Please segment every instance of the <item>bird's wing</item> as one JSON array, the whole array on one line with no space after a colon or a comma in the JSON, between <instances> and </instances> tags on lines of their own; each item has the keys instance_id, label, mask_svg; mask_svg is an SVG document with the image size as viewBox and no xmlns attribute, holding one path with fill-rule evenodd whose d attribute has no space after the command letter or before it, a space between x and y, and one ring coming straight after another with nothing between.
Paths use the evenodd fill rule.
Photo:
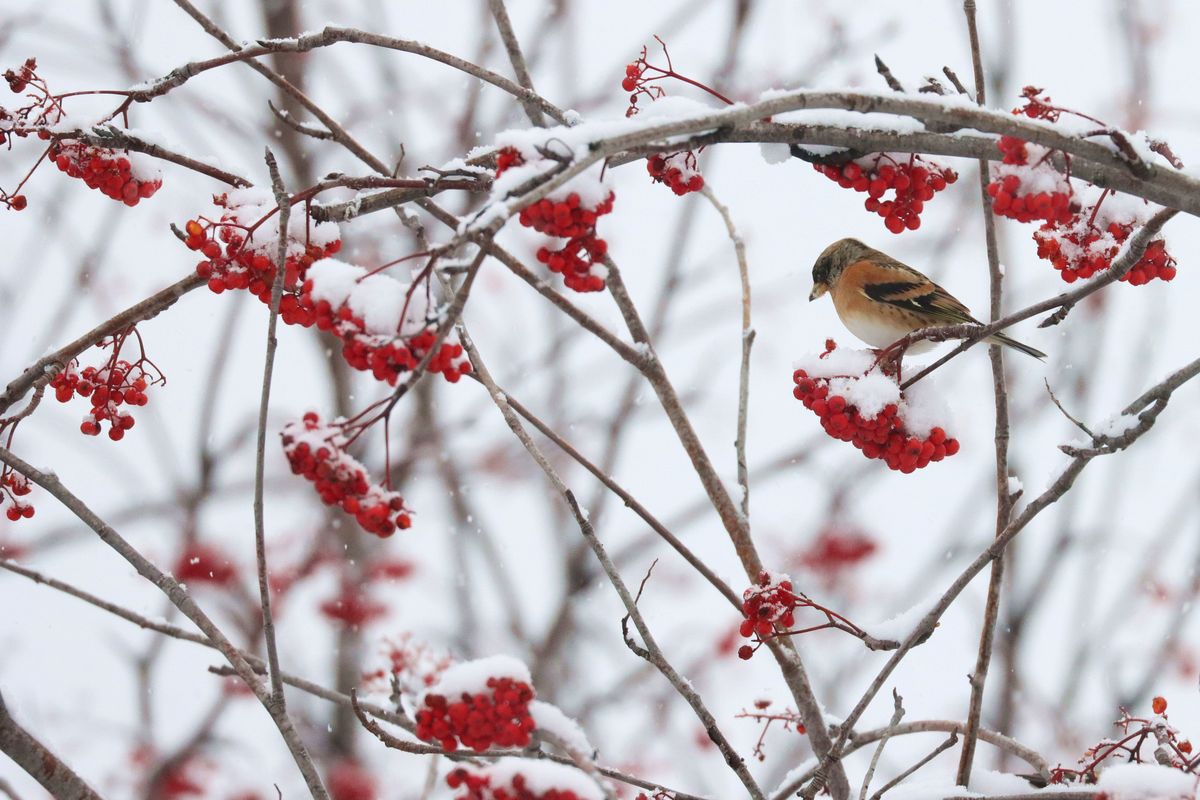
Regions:
<instances>
[{"instance_id":1,"label":"bird's wing","mask_svg":"<svg viewBox=\"0 0 1200 800\"><path fill-rule=\"evenodd\" d=\"M893 259L885 259L878 267L877 279L864 284L861 290L869 299L892 306L896 308L950 324L957 323L976 322L966 307L951 294L919 272Z\"/></svg>"}]
</instances>

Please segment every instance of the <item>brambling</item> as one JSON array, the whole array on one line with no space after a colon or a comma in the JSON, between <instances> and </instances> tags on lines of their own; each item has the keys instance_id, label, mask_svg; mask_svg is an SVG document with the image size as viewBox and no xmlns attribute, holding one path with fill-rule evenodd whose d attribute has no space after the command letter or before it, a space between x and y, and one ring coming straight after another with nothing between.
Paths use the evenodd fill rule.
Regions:
<instances>
[{"instance_id":1,"label":"brambling","mask_svg":"<svg viewBox=\"0 0 1200 800\"><path fill-rule=\"evenodd\" d=\"M828 246L814 263L811 302L829 292L840 319L856 337L877 350L886 348L907 334L921 329L967 323L980 324L963 304L943 288L918 271L855 239L844 238ZM1046 358L1041 351L998 333L984 340L994 344L1002 344L1039 359ZM935 343L921 340L908 348L909 354L924 352L934 347Z\"/></svg>"}]
</instances>

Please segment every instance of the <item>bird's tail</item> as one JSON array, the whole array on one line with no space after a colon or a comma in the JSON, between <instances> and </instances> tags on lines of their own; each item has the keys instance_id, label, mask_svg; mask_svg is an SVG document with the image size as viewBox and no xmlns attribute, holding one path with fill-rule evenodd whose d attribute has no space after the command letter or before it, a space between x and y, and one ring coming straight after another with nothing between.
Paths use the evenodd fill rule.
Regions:
<instances>
[{"instance_id":1,"label":"bird's tail","mask_svg":"<svg viewBox=\"0 0 1200 800\"><path fill-rule=\"evenodd\" d=\"M997 333L987 339L988 343L997 343L1005 345L1040 360L1046 359L1046 354L1032 347L1015 340L1002 333Z\"/></svg>"}]
</instances>

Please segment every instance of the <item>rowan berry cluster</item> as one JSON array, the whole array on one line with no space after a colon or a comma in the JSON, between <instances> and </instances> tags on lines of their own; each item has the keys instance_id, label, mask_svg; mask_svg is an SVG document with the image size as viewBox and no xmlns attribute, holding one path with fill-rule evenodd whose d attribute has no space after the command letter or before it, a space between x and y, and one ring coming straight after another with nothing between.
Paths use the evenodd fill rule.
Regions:
<instances>
[{"instance_id":1,"label":"rowan berry cluster","mask_svg":"<svg viewBox=\"0 0 1200 800\"><path fill-rule=\"evenodd\" d=\"M993 210L996 214L1022 222L1041 220L1054 225L1069 221L1078 209L1078 202L1074 199L1069 182L1053 168L1037 170L1033 173L1038 180L1014 171L1004 171L1002 167L993 172L993 178L987 187L987 192L993 203ZM1023 164L1027 162L1010 162L1006 154L1004 164L1016 163Z\"/></svg>"},{"instance_id":2,"label":"rowan berry cluster","mask_svg":"<svg viewBox=\"0 0 1200 800\"><path fill-rule=\"evenodd\" d=\"M858 529L842 525L834 525L821 530L817 537L800 555L799 562L802 566L820 575L833 578L870 557L877 551L877 545L874 540Z\"/></svg>"},{"instance_id":3,"label":"rowan berry cluster","mask_svg":"<svg viewBox=\"0 0 1200 800\"><path fill-rule=\"evenodd\" d=\"M376 379L395 386L401 375L415 369L437 343L437 318L430 318L428 300L419 283L406 285L386 275L369 273L361 268L326 259L305 279L297 299L297 306L318 329L332 333L343 342L342 356L351 367L371 373ZM471 370L471 364L454 332L444 338L425 369L454 384ZM380 298L394 300L386 311L381 308Z\"/></svg>"},{"instance_id":4,"label":"rowan berry cluster","mask_svg":"<svg viewBox=\"0 0 1200 800\"><path fill-rule=\"evenodd\" d=\"M1110 268L1122 245L1144 218L1146 202L1113 208L1113 201L1101 208L1112 194L1107 188L1090 204L1081 200L1068 176L1058 172L1052 161L1054 150L1013 137L1003 136L996 142L1004 160L991 168L991 181L987 188L995 213L1022 222L1043 222L1033 235L1039 257L1050 262L1065 282L1071 283ZM1176 263L1161 239L1152 241L1137 264L1120 278L1132 285L1141 285L1155 279L1170 281L1176 276ZM1110 129L1100 121L1088 115L1055 106L1039 87L1026 86L1022 93L1025 103L1014 109L1013 114L1054 122L1067 113L1100 125L1100 131L1128 144L1126 135ZM1152 146L1174 159L1161 142ZM1096 188L1088 184L1088 192Z\"/></svg>"},{"instance_id":5,"label":"rowan berry cluster","mask_svg":"<svg viewBox=\"0 0 1200 800\"><path fill-rule=\"evenodd\" d=\"M704 186L704 179L697 169L695 152L689 150L665 155L655 154L647 159L647 169L653 181L657 183L663 183L677 195L681 196L688 193L701 191Z\"/></svg>"},{"instance_id":6,"label":"rowan berry cluster","mask_svg":"<svg viewBox=\"0 0 1200 800\"><path fill-rule=\"evenodd\" d=\"M519 772L501 774L494 768L477 769L465 767L456 767L446 777L447 786L462 793L456 796L456 800L589 800L590 794L586 792L582 794L572 789L536 785L528 778ZM539 769L550 765L539 764Z\"/></svg>"},{"instance_id":7,"label":"rowan berry cluster","mask_svg":"<svg viewBox=\"0 0 1200 800\"><path fill-rule=\"evenodd\" d=\"M58 169L71 177L81 179L88 187L99 191L106 196L132 207L155 194L162 185L161 172L129 151L108 149L76 141L60 140L50 146L48 156Z\"/></svg>"},{"instance_id":8,"label":"rowan berry cluster","mask_svg":"<svg viewBox=\"0 0 1200 800\"><path fill-rule=\"evenodd\" d=\"M596 223L599 217L612 212L615 196L612 192L598 204L589 207L582 202L579 193L572 192L561 200L543 199L521 210L519 217L520 224L550 236L565 239L565 243L557 249L545 246L538 249L536 255L538 261L547 265L551 271L562 275L566 286L578 292L602 291L606 286L607 269L600 263L608 251L607 242L596 234Z\"/></svg>"},{"instance_id":9,"label":"rowan berry cluster","mask_svg":"<svg viewBox=\"0 0 1200 800\"><path fill-rule=\"evenodd\" d=\"M1122 245L1134 231L1134 224L1112 221L1102 227L1096 222L1098 210L1105 197L1102 193L1101 200L1091 210L1086 219L1082 214L1075 214L1064 224L1046 223L1033 233L1038 256L1052 264L1065 282L1072 283L1080 278L1087 279L1096 273L1110 268ZM1137 286L1155 279L1170 281L1177 275L1176 260L1167 252L1164 239L1155 239L1148 245L1137 263L1121 277L1121 281Z\"/></svg>"},{"instance_id":10,"label":"rowan berry cluster","mask_svg":"<svg viewBox=\"0 0 1200 800\"><path fill-rule=\"evenodd\" d=\"M363 764L353 759L343 759L334 763L327 772L326 784L331 800L376 800L378 793L375 777Z\"/></svg>"},{"instance_id":11,"label":"rowan berry cluster","mask_svg":"<svg viewBox=\"0 0 1200 800\"><path fill-rule=\"evenodd\" d=\"M794 592L791 580L786 576L775 577L764 571L759 576L757 585L746 589L743 594L742 613L744 618L738 629L742 637L752 638L761 643L775 636L777 629L784 631L791 629L795 623L795 611L801 601ZM743 645L737 653L741 659L750 659L755 649L747 645Z\"/></svg>"},{"instance_id":12,"label":"rowan berry cluster","mask_svg":"<svg viewBox=\"0 0 1200 800\"><path fill-rule=\"evenodd\" d=\"M214 203L223 209L222 217L215 222L202 217L190 220L184 226L186 247L205 256L196 266L196 273L207 280L210 290L218 294L228 290L245 289L266 304L270 304L278 253L278 226L269 223L276 210L273 199L260 189L236 191L214 197ZM336 254L342 246L335 227L328 223L309 225L301 218L299 226L289 225L280 316L286 324L312 325L311 313L298 301L298 290L313 263Z\"/></svg>"},{"instance_id":13,"label":"rowan berry cluster","mask_svg":"<svg viewBox=\"0 0 1200 800\"><path fill-rule=\"evenodd\" d=\"M615 196L604 181L580 176L542 199L522 209L518 218L521 225L563 241L554 246L544 245L535 252L538 261L548 266L551 271L562 275L566 286L578 292L603 291L608 271L602 263L608 251L608 243L596 233L598 218L612 212ZM511 178L513 186L546 175L554 160L546 155L548 150L529 147L522 149L506 145L497 152L495 175L497 179L513 168L525 168ZM492 191L502 197L509 185L496 183Z\"/></svg>"},{"instance_id":14,"label":"rowan berry cluster","mask_svg":"<svg viewBox=\"0 0 1200 800\"><path fill-rule=\"evenodd\" d=\"M364 586L344 578L340 584L338 594L322 603L320 607L321 614L347 629L357 629L387 613L387 606L373 599Z\"/></svg>"},{"instance_id":15,"label":"rowan berry cluster","mask_svg":"<svg viewBox=\"0 0 1200 800\"><path fill-rule=\"evenodd\" d=\"M662 39L655 35L668 65L665 69L647 62L647 48L643 47L639 58L626 66L622 87L625 91L630 93L626 116L631 117L638 114L638 98L646 98L653 102L665 96L666 92L661 86L653 82L668 78L673 78L703 90L728 105L733 103L727 97L701 82L678 73L674 70L668 50ZM656 154L647 159L647 168L653 182L662 183L678 195L701 191L704 185L704 180L697 167L696 160L697 151L687 150L668 154Z\"/></svg>"},{"instance_id":16,"label":"rowan berry cluster","mask_svg":"<svg viewBox=\"0 0 1200 800\"><path fill-rule=\"evenodd\" d=\"M56 139L48 145L45 156L61 171L112 198L132 207L152 195L162 186L161 173L149 158L123 149L113 149L68 139ZM45 141L53 138L52 127L62 122L66 116L60 96L52 94L46 83L37 73L37 61L30 57L20 67L4 71L4 77L12 93L24 95L28 102L23 107L13 110L0 107L0 144L10 143L13 138L25 138L33 134ZM40 159L11 194L0 189L0 203L17 212L27 207L28 201L20 192L21 187L41 162Z\"/></svg>"},{"instance_id":17,"label":"rowan berry cluster","mask_svg":"<svg viewBox=\"0 0 1200 800\"><path fill-rule=\"evenodd\" d=\"M844 187L869 195L864 202L865 209L882 217L886 228L894 234L919 229L925 202L957 180L957 172L915 154L905 156L901 154L876 153L840 165L814 163L814 169ZM889 191L893 193L892 199L883 199Z\"/></svg>"},{"instance_id":18,"label":"rowan berry cluster","mask_svg":"<svg viewBox=\"0 0 1200 800\"><path fill-rule=\"evenodd\" d=\"M99 367L89 366L79 369L77 360L72 359L49 383L60 403L67 403L77 396L90 399L91 408L79 427L82 434L97 437L102 431L104 422L108 424L108 438L119 442L135 424L135 418L124 409L146 405L148 401L146 391L151 385L166 384L162 373L146 358L140 336L134 327L101 341L97 346L103 348L112 347L113 351L107 361ZM133 363L120 357L123 348L132 335L142 353Z\"/></svg>"},{"instance_id":19,"label":"rowan berry cluster","mask_svg":"<svg viewBox=\"0 0 1200 800\"><path fill-rule=\"evenodd\" d=\"M316 413L308 412L301 421L287 424L281 434L284 451L293 472L312 481L323 502L328 505L336 505L355 517L359 525L368 532L383 538L389 537L398 529L408 529L411 525L410 513L399 493L369 481L367 469L344 450L350 443L344 425L337 423L323 424Z\"/></svg>"},{"instance_id":20,"label":"rowan berry cluster","mask_svg":"<svg viewBox=\"0 0 1200 800\"><path fill-rule=\"evenodd\" d=\"M867 360L865 371L855 374L832 375L820 370L814 375L802 367L793 371L794 396L819 417L824 430L834 438L851 443L868 458L883 460L890 468L907 474L957 453L960 444L940 427L931 427L926 435L920 437L906 427L903 411L907 402L894 377L877 368L871 360ZM826 349L819 359L828 358L836 348L834 340L827 340ZM859 409L859 402L869 409L865 413Z\"/></svg>"},{"instance_id":21,"label":"rowan berry cluster","mask_svg":"<svg viewBox=\"0 0 1200 800\"><path fill-rule=\"evenodd\" d=\"M35 512L33 505L21 499L31 493L32 487L29 481L22 475L5 466L0 477L0 504L9 503L4 513L10 521L17 521L23 518L31 518Z\"/></svg>"},{"instance_id":22,"label":"rowan berry cluster","mask_svg":"<svg viewBox=\"0 0 1200 800\"><path fill-rule=\"evenodd\" d=\"M217 586L227 586L235 582L238 577L237 569L225 552L212 545L193 542L186 546L178 558L172 573L177 581L187 584L211 584Z\"/></svg>"},{"instance_id":23,"label":"rowan berry cluster","mask_svg":"<svg viewBox=\"0 0 1200 800\"><path fill-rule=\"evenodd\" d=\"M492 747L522 748L528 745L536 726L528 707L535 695L528 683L508 677L489 677L486 681L486 691L462 692L455 698L432 692L425 695L423 707L416 714L416 736L424 741L437 742L446 750L455 751L459 744L480 753Z\"/></svg>"},{"instance_id":24,"label":"rowan berry cluster","mask_svg":"<svg viewBox=\"0 0 1200 800\"><path fill-rule=\"evenodd\" d=\"M1183 738L1179 730L1169 724L1166 714L1167 702L1163 696L1155 696L1151 703L1152 717L1133 717L1124 708L1114 724L1121 730L1119 738L1107 738L1088 748L1078 762L1078 769L1059 766L1051 770L1049 782L1053 784L1095 784L1104 767L1117 763L1148 763L1161 765L1191 774L1196 766L1193 756L1193 746L1189 739ZM1152 746L1152 752L1145 752L1147 744Z\"/></svg>"}]
</instances>

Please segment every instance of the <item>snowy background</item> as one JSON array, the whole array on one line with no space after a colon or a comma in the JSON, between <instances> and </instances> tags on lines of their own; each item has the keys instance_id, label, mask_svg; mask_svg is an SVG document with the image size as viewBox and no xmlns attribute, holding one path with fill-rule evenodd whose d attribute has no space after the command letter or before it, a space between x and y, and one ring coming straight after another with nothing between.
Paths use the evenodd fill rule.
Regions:
<instances>
[{"instance_id":1,"label":"snowy background","mask_svg":"<svg viewBox=\"0 0 1200 800\"><path fill-rule=\"evenodd\" d=\"M332 373L326 347L311 330L282 330L268 443L267 521L273 566L284 570L324 547L334 556L296 587L279 608L280 657L287 670L347 691L364 671L382 667L383 639L407 633L463 658L505 653L529 663L538 694L581 722L604 763L699 794L742 791L688 708L661 678L621 645L619 599L594 566L566 509L476 383L427 380L391 425L393 464L416 524L382 543L320 505L307 482L290 475L273 433L308 409L330 416L377 400L383 388L363 376ZM939 594L994 534L991 378L982 348L961 357L933 378L952 409L961 453L910 476L893 472L829 438L791 395L793 361L831 337L853 345L828 300L807 304L812 261L833 239L853 235L930 274L981 315L987 310L987 273L974 164L954 163L963 178L928 204L920 230L895 237L849 193L797 160L769 166L755 145L721 145L702 154L700 168L746 238L755 305L749 440L752 533L768 566L791 574L799 587L867 628ZM1004 592L1005 614L1030 608L1019 629L1003 616L983 720L1066 765L1111 731L1119 704L1147 713L1151 695L1166 695L1175 725L1200 732L1194 599L1200 550L1197 387L1184 387L1151 433L1128 452L1092 463L1073 492L1017 538ZM216 714L196 760L205 796L301 794L304 786L263 709L206 671L220 656L191 644L164 639L14 574L0 572L0 687L11 711L108 797L145 796L145 776ZM12 451L50 470L159 565L170 569L188 540L226 549L253 591L253 447L267 315L253 298L197 291L139 329L167 378L121 443L78 434L83 405L47 402L20 428ZM511 1L509 7L540 93L590 120L624 115L623 68L658 33L668 42L676 68L748 101L767 89L842 85L882 91L873 53L912 89L944 65L971 74L959 3L749 2L744 31L731 37L734 2L603 3ZM632 411L617 415L634 372L495 262L485 262L464 318L499 383L597 461L615 445L613 476L740 591L746 583L725 533L647 384L634 382ZM119 310L189 273L196 260L167 229L209 209L217 183L168 164L158 195L129 210L47 167L32 178L27 211L0 215L0 382ZM987 3L979 11L993 107L1012 108L1023 85L1041 85L1060 104L1167 139L1186 164L1200 163L1200 102L1187 87L1200 8L1187 2ZM737 266L720 217L702 200L650 184L641 162L611 170L617 208L598 225L655 337L658 350L710 455L732 488L741 315ZM1200 294L1195 222L1181 216L1165 230L1180 271L1173 283L1108 287L1056 329L1018 325L1015 336L1051 354L1046 364L1011 354L1013 468L1030 497L1038 494L1066 461L1056 446L1079 435L1050 402L1043 379L1076 417L1098 424L1196 352L1194 303ZM417 56L342 44L284 62L314 99L388 161L405 154L400 175L445 162L526 121L510 96ZM634 515L546 442L631 585L659 558L641 607L669 657L698 688L741 753L750 756L761 725L734 715L764 699L782 711L789 698L769 656L742 663L728 645L740 618ZM32 54L55 91L125 88L223 50L171 3L130 0L9 0L0 11L0 65L13 66ZM130 127L265 184L264 144L279 150L290 187L333 171L367 174L343 149L282 133L266 108L276 89L247 67L231 64L131 112ZM33 520L0 524L0 546L27 565L154 618L174 618L163 596L38 489ZM484 2L299 2L291 33L337 23L417 40L512 74ZM964 718L987 580L980 577L893 677L911 720ZM385 750L325 702L294 692L289 703L319 764L357 756L377 777L379 798L419 797L428 762ZM834 630L797 641L828 713L845 715L886 657ZM344 577L381 558L411 563L412 574L370 589L390 611L359 631L340 631L318 611ZM999 221L1009 309L1062 291L1055 270L1035 256L1030 226ZM392 214L375 214L343 226L344 258L380 264L418 249ZM833 575L803 566L805 550L827 529L862 532L879 546L863 563ZM810 755L804 738L773 725L754 773L769 788ZM268 32L260 3L207 0L197 4L241 40ZM233 633L254 629L238 593L197 586L195 598ZM941 740L935 733L890 743L879 775L895 774ZM0 184L13 186L37 154L29 141L0 156ZM571 297L614 331L624 330L611 298L603 294ZM0 775L25 799L41 791L1 756ZM513 225L500 239L527 257L541 238ZM74 100L68 109L83 120L112 108L107 98ZM886 724L892 705L883 692L861 726ZM383 438L372 435L363 460L381 469ZM929 769L944 779L958 758L952 749ZM998 767L998 752L981 744L979 767ZM849 759L853 783L869 755Z\"/></svg>"}]
</instances>

